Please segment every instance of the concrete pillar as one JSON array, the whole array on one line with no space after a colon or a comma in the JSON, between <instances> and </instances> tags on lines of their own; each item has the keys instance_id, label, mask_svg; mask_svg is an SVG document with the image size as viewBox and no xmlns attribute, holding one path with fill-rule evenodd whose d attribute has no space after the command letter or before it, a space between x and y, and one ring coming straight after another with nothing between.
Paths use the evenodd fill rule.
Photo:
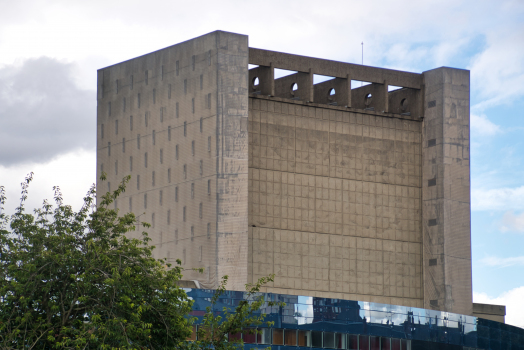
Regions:
<instances>
[{"instance_id":1,"label":"concrete pillar","mask_svg":"<svg viewBox=\"0 0 524 350\"><path fill-rule=\"evenodd\" d=\"M472 315L471 247L470 226L470 170L469 155L470 151L469 116L469 71L450 68L438 68L424 73L424 111L422 153L423 168L422 181L422 214L424 285L424 308Z\"/></svg>"}]
</instances>

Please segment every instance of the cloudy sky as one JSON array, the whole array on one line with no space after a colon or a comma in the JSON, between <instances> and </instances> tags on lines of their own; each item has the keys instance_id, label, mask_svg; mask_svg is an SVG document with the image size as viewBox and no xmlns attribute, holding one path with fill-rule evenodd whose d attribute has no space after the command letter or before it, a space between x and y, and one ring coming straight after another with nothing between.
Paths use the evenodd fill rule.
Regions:
<instances>
[{"instance_id":1,"label":"cloudy sky","mask_svg":"<svg viewBox=\"0 0 524 350\"><path fill-rule=\"evenodd\" d=\"M14 1L0 0L0 184L6 187L8 198L6 210L11 212L18 203L20 183L28 172L34 171L36 177L31 187L29 205L38 206L44 198L52 199L52 186L59 185L67 202L78 208L84 195L95 180L96 70L218 29L249 35L249 46L356 63L361 62L361 42L364 42L364 64L418 72L442 66L471 69L471 140L473 287L475 301L508 304L507 321L524 328L524 1L443 0L406 1L308 1L182 1L172 0L126 1L100 0L82 1L20 0Z\"/></svg>"}]
</instances>

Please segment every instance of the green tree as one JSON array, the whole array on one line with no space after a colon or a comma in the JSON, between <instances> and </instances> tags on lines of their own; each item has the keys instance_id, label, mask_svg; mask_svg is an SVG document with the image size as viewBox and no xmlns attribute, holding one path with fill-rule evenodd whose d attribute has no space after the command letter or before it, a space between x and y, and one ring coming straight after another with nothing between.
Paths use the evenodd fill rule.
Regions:
<instances>
[{"instance_id":1,"label":"green tree","mask_svg":"<svg viewBox=\"0 0 524 350\"><path fill-rule=\"evenodd\" d=\"M86 196L82 208L77 212L64 203L59 188L54 187L55 207L46 201L32 214L26 212L24 205L28 195L28 187L32 179L32 172L22 184L21 202L13 215L6 215L3 210L6 199L4 187L0 187L0 349L191 349L211 347L218 349L230 349L240 347L242 342L227 342L227 335L249 326L262 324L264 316L256 312L265 302L258 292L262 284L273 279L269 277L247 287L252 300L244 302L229 314L226 309L221 317L214 314L209 307L197 342L187 342L195 318L189 317L193 302L177 284L184 273L179 259L174 267L162 259L154 259L146 230L150 224L138 221L133 212L118 216L118 210L108 208L125 189L129 176L124 179L116 190L101 197L99 205L95 205L96 191L93 185ZM127 234L140 228L144 230L139 238L129 238ZM225 290L226 275L213 301Z\"/></svg>"}]
</instances>

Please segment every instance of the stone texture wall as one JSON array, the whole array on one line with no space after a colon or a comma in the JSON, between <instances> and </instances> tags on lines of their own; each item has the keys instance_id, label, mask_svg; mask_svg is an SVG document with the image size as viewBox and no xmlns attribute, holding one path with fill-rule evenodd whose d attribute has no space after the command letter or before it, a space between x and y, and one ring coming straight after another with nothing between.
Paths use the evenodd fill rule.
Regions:
<instances>
[{"instance_id":1,"label":"stone texture wall","mask_svg":"<svg viewBox=\"0 0 524 350\"><path fill-rule=\"evenodd\" d=\"M423 193L424 279L425 308L472 315L471 235L470 214L469 113L469 71L450 68L439 68L424 73L425 87L424 123L423 128Z\"/></svg>"},{"instance_id":2,"label":"stone texture wall","mask_svg":"<svg viewBox=\"0 0 524 350\"><path fill-rule=\"evenodd\" d=\"M184 279L197 279L204 288L216 287L220 277L226 274L232 275L231 289L239 289L246 278L247 256L238 254L238 246L243 236L247 247L247 207L241 204L247 202L247 121L247 100L247 36L222 32L216 32L127 61L98 71L97 148L97 179L103 170L109 175L106 182L97 181L98 196L110 189L114 190L124 176L132 175L126 191L116 202L120 212L133 211L141 220L153 224L148 233L155 248L155 258L166 258L172 264L179 258L185 268L205 267L205 274L200 274L187 269ZM130 235L137 237L142 229Z\"/></svg>"},{"instance_id":3,"label":"stone texture wall","mask_svg":"<svg viewBox=\"0 0 524 350\"><path fill-rule=\"evenodd\" d=\"M421 307L423 303L422 275L421 194L421 122L408 116L378 114L275 98L250 97L249 143L249 174L250 276L253 280L273 272L277 278L267 291L324 296L398 304Z\"/></svg>"}]
</instances>

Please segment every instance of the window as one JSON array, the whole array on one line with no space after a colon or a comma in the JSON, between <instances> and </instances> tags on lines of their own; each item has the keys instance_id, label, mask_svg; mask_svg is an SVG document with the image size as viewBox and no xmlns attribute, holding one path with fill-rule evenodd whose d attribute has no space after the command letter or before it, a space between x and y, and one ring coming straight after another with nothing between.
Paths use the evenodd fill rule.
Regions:
<instances>
[{"instance_id":1,"label":"window","mask_svg":"<svg viewBox=\"0 0 524 350\"><path fill-rule=\"evenodd\" d=\"M208 136L208 152L212 151L211 150L211 136Z\"/></svg>"},{"instance_id":2,"label":"window","mask_svg":"<svg viewBox=\"0 0 524 350\"><path fill-rule=\"evenodd\" d=\"M108 192L111 192L111 185L109 181L108 184Z\"/></svg>"},{"instance_id":3,"label":"window","mask_svg":"<svg viewBox=\"0 0 524 350\"><path fill-rule=\"evenodd\" d=\"M191 226L190 233L191 231L191 242L195 241L194 240L194 226Z\"/></svg>"},{"instance_id":4,"label":"window","mask_svg":"<svg viewBox=\"0 0 524 350\"><path fill-rule=\"evenodd\" d=\"M182 261L183 259L183 264L186 264L186 250L184 247L183 252L183 257Z\"/></svg>"},{"instance_id":5,"label":"window","mask_svg":"<svg viewBox=\"0 0 524 350\"><path fill-rule=\"evenodd\" d=\"M111 116L111 102L108 102L108 108L107 106L108 110L108 116Z\"/></svg>"},{"instance_id":6,"label":"window","mask_svg":"<svg viewBox=\"0 0 524 350\"><path fill-rule=\"evenodd\" d=\"M129 210L131 213L132 209L132 199L133 198L129 197Z\"/></svg>"},{"instance_id":7,"label":"window","mask_svg":"<svg viewBox=\"0 0 524 350\"><path fill-rule=\"evenodd\" d=\"M187 79L184 79L184 94L187 94Z\"/></svg>"},{"instance_id":8,"label":"window","mask_svg":"<svg viewBox=\"0 0 524 350\"><path fill-rule=\"evenodd\" d=\"M163 80L164 76L164 67L162 64L161 69L161 80Z\"/></svg>"},{"instance_id":9,"label":"window","mask_svg":"<svg viewBox=\"0 0 524 350\"><path fill-rule=\"evenodd\" d=\"M137 107L140 108L141 103L140 94L139 92L137 95Z\"/></svg>"},{"instance_id":10,"label":"window","mask_svg":"<svg viewBox=\"0 0 524 350\"><path fill-rule=\"evenodd\" d=\"M144 208L147 208L147 194L148 193L144 194Z\"/></svg>"},{"instance_id":11,"label":"window","mask_svg":"<svg viewBox=\"0 0 524 350\"><path fill-rule=\"evenodd\" d=\"M146 169L148 166L148 154L146 151L144 154L144 165Z\"/></svg>"},{"instance_id":12,"label":"window","mask_svg":"<svg viewBox=\"0 0 524 350\"><path fill-rule=\"evenodd\" d=\"M118 135L118 120L115 120L115 135Z\"/></svg>"},{"instance_id":13,"label":"window","mask_svg":"<svg viewBox=\"0 0 524 350\"><path fill-rule=\"evenodd\" d=\"M168 126L168 141L171 141L171 126Z\"/></svg>"},{"instance_id":14,"label":"window","mask_svg":"<svg viewBox=\"0 0 524 350\"><path fill-rule=\"evenodd\" d=\"M104 136L104 124L101 124L101 137L103 140Z\"/></svg>"},{"instance_id":15,"label":"window","mask_svg":"<svg viewBox=\"0 0 524 350\"><path fill-rule=\"evenodd\" d=\"M163 149L160 149L160 164L163 164Z\"/></svg>"},{"instance_id":16,"label":"window","mask_svg":"<svg viewBox=\"0 0 524 350\"><path fill-rule=\"evenodd\" d=\"M125 153L125 138L123 138L122 141L122 152Z\"/></svg>"},{"instance_id":17,"label":"window","mask_svg":"<svg viewBox=\"0 0 524 350\"><path fill-rule=\"evenodd\" d=\"M208 180L208 187L207 185L208 189L207 191L209 196L211 193L211 180Z\"/></svg>"},{"instance_id":18,"label":"window","mask_svg":"<svg viewBox=\"0 0 524 350\"><path fill-rule=\"evenodd\" d=\"M208 93L207 98L207 108L210 109L211 109L211 93Z\"/></svg>"},{"instance_id":19,"label":"window","mask_svg":"<svg viewBox=\"0 0 524 350\"><path fill-rule=\"evenodd\" d=\"M108 156L111 156L111 142L108 142Z\"/></svg>"},{"instance_id":20,"label":"window","mask_svg":"<svg viewBox=\"0 0 524 350\"><path fill-rule=\"evenodd\" d=\"M175 159L178 160L179 158L179 147L177 144L175 147Z\"/></svg>"},{"instance_id":21,"label":"window","mask_svg":"<svg viewBox=\"0 0 524 350\"><path fill-rule=\"evenodd\" d=\"M200 160L200 176L204 175L203 174L203 160Z\"/></svg>"},{"instance_id":22,"label":"window","mask_svg":"<svg viewBox=\"0 0 524 350\"><path fill-rule=\"evenodd\" d=\"M171 183L171 168L168 168L168 176L167 174L168 178L168 183Z\"/></svg>"},{"instance_id":23,"label":"window","mask_svg":"<svg viewBox=\"0 0 524 350\"><path fill-rule=\"evenodd\" d=\"M131 75L130 78L130 89L133 90L134 80L133 75Z\"/></svg>"},{"instance_id":24,"label":"window","mask_svg":"<svg viewBox=\"0 0 524 350\"><path fill-rule=\"evenodd\" d=\"M175 64L176 77L177 76L179 75L179 61L177 60Z\"/></svg>"},{"instance_id":25,"label":"window","mask_svg":"<svg viewBox=\"0 0 524 350\"><path fill-rule=\"evenodd\" d=\"M168 84L168 99L171 99L171 84Z\"/></svg>"},{"instance_id":26,"label":"window","mask_svg":"<svg viewBox=\"0 0 524 350\"><path fill-rule=\"evenodd\" d=\"M211 224L209 223L207 223L207 235L208 239L210 238L211 234Z\"/></svg>"},{"instance_id":27,"label":"window","mask_svg":"<svg viewBox=\"0 0 524 350\"><path fill-rule=\"evenodd\" d=\"M137 190L140 190L140 175L137 175Z\"/></svg>"},{"instance_id":28,"label":"window","mask_svg":"<svg viewBox=\"0 0 524 350\"><path fill-rule=\"evenodd\" d=\"M200 78L200 90L204 89L203 88L203 76L201 73Z\"/></svg>"},{"instance_id":29,"label":"window","mask_svg":"<svg viewBox=\"0 0 524 350\"><path fill-rule=\"evenodd\" d=\"M200 246L199 249L199 260L201 263L202 259L202 246Z\"/></svg>"},{"instance_id":30,"label":"window","mask_svg":"<svg viewBox=\"0 0 524 350\"><path fill-rule=\"evenodd\" d=\"M115 163L115 175L118 175L118 160L116 160Z\"/></svg>"},{"instance_id":31,"label":"window","mask_svg":"<svg viewBox=\"0 0 524 350\"><path fill-rule=\"evenodd\" d=\"M148 72L146 69L145 74L145 84L148 85Z\"/></svg>"},{"instance_id":32,"label":"window","mask_svg":"<svg viewBox=\"0 0 524 350\"><path fill-rule=\"evenodd\" d=\"M155 186L155 171L152 171L152 186Z\"/></svg>"},{"instance_id":33,"label":"window","mask_svg":"<svg viewBox=\"0 0 524 350\"><path fill-rule=\"evenodd\" d=\"M130 129L132 132L133 128L133 116L130 116L129 121L130 119Z\"/></svg>"},{"instance_id":34,"label":"window","mask_svg":"<svg viewBox=\"0 0 524 350\"><path fill-rule=\"evenodd\" d=\"M175 244L179 243L178 242L178 229L175 229Z\"/></svg>"},{"instance_id":35,"label":"window","mask_svg":"<svg viewBox=\"0 0 524 350\"><path fill-rule=\"evenodd\" d=\"M153 89L153 104L156 104L156 89Z\"/></svg>"},{"instance_id":36,"label":"window","mask_svg":"<svg viewBox=\"0 0 524 350\"><path fill-rule=\"evenodd\" d=\"M151 218L152 229L153 228L155 228L155 213L152 213ZM161 240L162 242L162 239Z\"/></svg>"},{"instance_id":37,"label":"window","mask_svg":"<svg viewBox=\"0 0 524 350\"><path fill-rule=\"evenodd\" d=\"M184 137L188 136L187 135L187 123L188 122L184 121L184 131L183 129L184 133Z\"/></svg>"},{"instance_id":38,"label":"window","mask_svg":"<svg viewBox=\"0 0 524 350\"><path fill-rule=\"evenodd\" d=\"M169 209L167 212L167 224L170 225L170 215L171 211Z\"/></svg>"},{"instance_id":39,"label":"window","mask_svg":"<svg viewBox=\"0 0 524 350\"><path fill-rule=\"evenodd\" d=\"M211 50L209 50L208 53L207 58L208 62L208 66L212 65L211 64Z\"/></svg>"},{"instance_id":40,"label":"window","mask_svg":"<svg viewBox=\"0 0 524 350\"><path fill-rule=\"evenodd\" d=\"M192 183L191 186L191 199L194 199L194 183Z\"/></svg>"},{"instance_id":41,"label":"window","mask_svg":"<svg viewBox=\"0 0 524 350\"><path fill-rule=\"evenodd\" d=\"M145 126L148 127L149 116L147 111L145 114Z\"/></svg>"},{"instance_id":42,"label":"window","mask_svg":"<svg viewBox=\"0 0 524 350\"><path fill-rule=\"evenodd\" d=\"M192 58L192 69L194 72L196 63L195 55L193 55Z\"/></svg>"},{"instance_id":43,"label":"window","mask_svg":"<svg viewBox=\"0 0 524 350\"><path fill-rule=\"evenodd\" d=\"M185 163L183 166L183 178L186 179L187 179L187 167Z\"/></svg>"},{"instance_id":44,"label":"window","mask_svg":"<svg viewBox=\"0 0 524 350\"><path fill-rule=\"evenodd\" d=\"M193 140L191 144L191 148L192 156L196 155L195 154L195 141Z\"/></svg>"},{"instance_id":45,"label":"window","mask_svg":"<svg viewBox=\"0 0 524 350\"><path fill-rule=\"evenodd\" d=\"M186 219L186 206L184 206L183 209L183 220L185 223Z\"/></svg>"},{"instance_id":46,"label":"window","mask_svg":"<svg viewBox=\"0 0 524 350\"><path fill-rule=\"evenodd\" d=\"M123 98L122 103L123 112L126 112L126 98Z\"/></svg>"},{"instance_id":47,"label":"window","mask_svg":"<svg viewBox=\"0 0 524 350\"><path fill-rule=\"evenodd\" d=\"M199 207L199 218L202 219L203 215L203 204L204 203L200 202Z\"/></svg>"},{"instance_id":48,"label":"window","mask_svg":"<svg viewBox=\"0 0 524 350\"><path fill-rule=\"evenodd\" d=\"M161 189L159 192L159 205L162 206L163 204L163 192Z\"/></svg>"},{"instance_id":49,"label":"window","mask_svg":"<svg viewBox=\"0 0 524 350\"><path fill-rule=\"evenodd\" d=\"M178 186L176 186L175 189L175 202L178 202Z\"/></svg>"},{"instance_id":50,"label":"window","mask_svg":"<svg viewBox=\"0 0 524 350\"><path fill-rule=\"evenodd\" d=\"M194 115L195 111L195 100L196 99L192 98L192 112Z\"/></svg>"},{"instance_id":51,"label":"window","mask_svg":"<svg viewBox=\"0 0 524 350\"><path fill-rule=\"evenodd\" d=\"M176 114L175 112L176 115L176 118L179 118L179 104L177 101L175 110Z\"/></svg>"},{"instance_id":52,"label":"window","mask_svg":"<svg viewBox=\"0 0 524 350\"><path fill-rule=\"evenodd\" d=\"M152 142L154 146L156 143L156 132L154 129L152 132Z\"/></svg>"},{"instance_id":53,"label":"window","mask_svg":"<svg viewBox=\"0 0 524 350\"><path fill-rule=\"evenodd\" d=\"M162 106L160 109L160 122L163 123L164 115L164 109Z\"/></svg>"},{"instance_id":54,"label":"window","mask_svg":"<svg viewBox=\"0 0 524 350\"><path fill-rule=\"evenodd\" d=\"M102 162L101 166L101 170L100 170L103 174L104 170L104 165Z\"/></svg>"},{"instance_id":55,"label":"window","mask_svg":"<svg viewBox=\"0 0 524 350\"><path fill-rule=\"evenodd\" d=\"M130 163L130 171L134 170L133 169L133 158L134 157L130 156L129 165Z\"/></svg>"},{"instance_id":56,"label":"window","mask_svg":"<svg viewBox=\"0 0 524 350\"><path fill-rule=\"evenodd\" d=\"M140 149L140 134L137 134L137 149Z\"/></svg>"},{"instance_id":57,"label":"window","mask_svg":"<svg viewBox=\"0 0 524 350\"><path fill-rule=\"evenodd\" d=\"M200 118L200 133L204 132L203 131L203 118Z\"/></svg>"}]
</instances>

